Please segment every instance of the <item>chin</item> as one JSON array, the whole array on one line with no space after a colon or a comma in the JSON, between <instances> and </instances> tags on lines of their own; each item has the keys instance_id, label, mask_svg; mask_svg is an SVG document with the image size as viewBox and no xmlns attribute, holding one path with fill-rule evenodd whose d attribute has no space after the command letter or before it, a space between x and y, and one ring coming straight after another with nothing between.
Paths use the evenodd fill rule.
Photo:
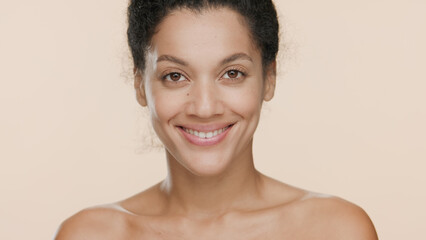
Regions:
<instances>
[{"instance_id":1,"label":"chin","mask_svg":"<svg viewBox=\"0 0 426 240\"><path fill-rule=\"evenodd\" d=\"M217 176L222 174L226 171L229 166L231 162L229 157L223 156L219 156L213 153L209 154L204 153L199 155L197 154L193 154L187 157L182 156L182 157L177 159L176 162L184 167L188 171L192 174L196 176L203 177L208 177Z\"/></svg>"}]
</instances>

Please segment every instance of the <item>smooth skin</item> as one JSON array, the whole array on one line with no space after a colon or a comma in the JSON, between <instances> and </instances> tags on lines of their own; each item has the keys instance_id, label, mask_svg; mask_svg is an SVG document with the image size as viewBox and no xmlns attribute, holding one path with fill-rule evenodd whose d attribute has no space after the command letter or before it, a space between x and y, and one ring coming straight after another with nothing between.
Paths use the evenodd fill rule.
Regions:
<instances>
[{"instance_id":1,"label":"smooth skin","mask_svg":"<svg viewBox=\"0 0 426 240\"><path fill-rule=\"evenodd\" d=\"M314 239L375 240L377 236L373 225L366 213L360 208L342 199L308 192L274 180L259 173L254 167L252 150L253 136L258 123L263 101L272 100L275 88L275 62L263 69L261 54L251 37L243 18L237 13L227 8L205 10L197 14L187 10L175 10L159 25L147 57L147 65L145 71L135 70L135 86L138 102L149 109L153 127L165 147L169 173L165 180L145 191L118 203L86 209L71 217L62 224L55 239L59 240L90 239L198 239L242 239L285 240ZM183 129L206 131L223 128L231 125L224 139L207 146L194 144L186 138Z\"/></svg>"}]
</instances>

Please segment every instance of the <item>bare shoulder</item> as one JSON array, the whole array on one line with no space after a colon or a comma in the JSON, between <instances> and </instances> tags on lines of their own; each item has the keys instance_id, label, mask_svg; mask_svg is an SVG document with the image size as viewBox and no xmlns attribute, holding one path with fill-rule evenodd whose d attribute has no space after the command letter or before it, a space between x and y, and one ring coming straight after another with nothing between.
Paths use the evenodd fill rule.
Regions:
<instances>
[{"instance_id":1,"label":"bare shoulder","mask_svg":"<svg viewBox=\"0 0 426 240\"><path fill-rule=\"evenodd\" d=\"M110 206L114 205L107 205L85 209L77 213L64 221L59 228L57 233L54 239L57 240L91 239L92 240L101 239L105 240L110 239L121 239L125 238L128 226L128 218L125 213Z\"/></svg>"},{"instance_id":2,"label":"bare shoulder","mask_svg":"<svg viewBox=\"0 0 426 240\"><path fill-rule=\"evenodd\" d=\"M363 209L356 205L340 198L326 195L309 193L300 200L297 207L303 216L302 223L310 229L312 229L312 234L317 237L320 236L325 239L366 240L374 240L378 239L374 226L368 215Z\"/></svg>"}]
</instances>

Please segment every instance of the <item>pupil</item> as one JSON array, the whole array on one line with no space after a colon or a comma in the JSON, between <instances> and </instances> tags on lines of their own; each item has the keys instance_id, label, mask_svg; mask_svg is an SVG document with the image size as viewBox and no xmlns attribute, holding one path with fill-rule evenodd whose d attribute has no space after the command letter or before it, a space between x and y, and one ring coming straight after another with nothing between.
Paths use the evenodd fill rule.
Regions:
<instances>
[{"instance_id":1,"label":"pupil","mask_svg":"<svg viewBox=\"0 0 426 240\"><path fill-rule=\"evenodd\" d=\"M231 78L235 78L237 74L236 75L236 71L232 70L228 72L228 74Z\"/></svg>"},{"instance_id":2,"label":"pupil","mask_svg":"<svg viewBox=\"0 0 426 240\"><path fill-rule=\"evenodd\" d=\"M171 76L172 80L176 81L180 79L180 74L179 73L176 73L172 74L172 78Z\"/></svg>"}]
</instances>

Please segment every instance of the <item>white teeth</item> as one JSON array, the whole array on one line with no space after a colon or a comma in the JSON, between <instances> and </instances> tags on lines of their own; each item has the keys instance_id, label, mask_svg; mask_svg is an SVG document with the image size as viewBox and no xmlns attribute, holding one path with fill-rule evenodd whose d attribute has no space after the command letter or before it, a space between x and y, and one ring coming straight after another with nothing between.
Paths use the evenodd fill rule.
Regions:
<instances>
[{"instance_id":1,"label":"white teeth","mask_svg":"<svg viewBox=\"0 0 426 240\"><path fill-rule=\"evenodd\" d=\"M199 132L195 130L191 129L183 128L185 132L196 136L200 138L206 138L206 139L214 137L218 135L219 134L223 133L229 126L223 128L222 129L216 130L209 132Z\"/></svg>"}]
</instances>

